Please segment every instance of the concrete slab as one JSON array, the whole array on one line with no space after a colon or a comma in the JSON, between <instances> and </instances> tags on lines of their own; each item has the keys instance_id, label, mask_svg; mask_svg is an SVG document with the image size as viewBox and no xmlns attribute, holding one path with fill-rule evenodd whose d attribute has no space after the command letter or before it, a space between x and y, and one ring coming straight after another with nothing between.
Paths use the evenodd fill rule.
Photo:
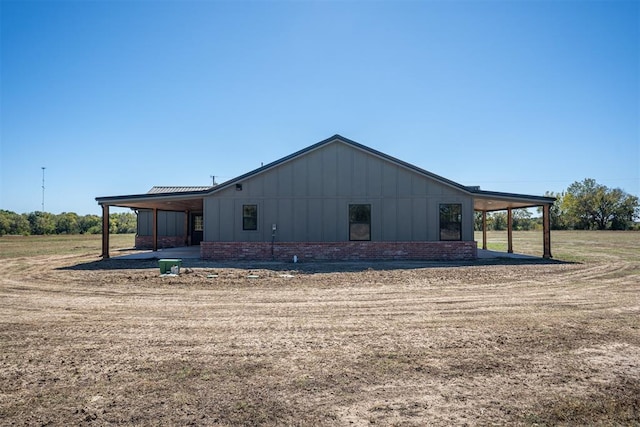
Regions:
<instances>
[{"instance_id":1,"label":"concrete slab","mask_svg":"<svg viewBox=\"0 0 640 427\"><path fill-rule=\"evenodd\" d=\"M478 249L477 251L478 259L491 259L500 258L523 259L540 259L543 257L538 257L529 255L513 253L504 252L488 250Z\"/></svg>"},{"instance_id":2,"label":"concrete slab","mask_svg":"<svg viewBox=\"0 0 640 427\"><path fill-rule=\"evenodd\" d=\"M200 259L200 246L190 246L188 247L170 248L160 249L157 251L136 251L132 253L120 255L116 255L112 252L111 257L117 259L143 260L169 258L192 259ZM497 251L477 249L478 259L494 259L499 258L522 259L541 259L541 257L514 253L510 253Z\"/></svg>"},{"instance_id":3,"label":"concrete slab","mask_svg":"<svg viewBox=\"0 0 640 427\"><path fill-rule=\"evenodd\" d=\"M111 258L118 259L140 260L169 258L174 259L200 259L200 246L187 246L189 247L170 248L160 249L157 251L137 251L133 253L122 255L116 255L112 254Z\"/></svg>"}]
</instances>

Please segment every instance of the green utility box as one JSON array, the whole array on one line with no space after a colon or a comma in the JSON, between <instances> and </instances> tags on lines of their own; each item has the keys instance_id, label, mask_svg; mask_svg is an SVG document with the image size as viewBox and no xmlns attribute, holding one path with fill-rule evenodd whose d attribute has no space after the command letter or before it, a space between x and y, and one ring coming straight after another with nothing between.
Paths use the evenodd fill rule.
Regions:
<instances>
[{"instance_id":1,"label":"green utility box","mask_svg":"<svg viewBox=\"0 0 640 427\"><path fill-rule=\"evenodd\" d=\"M174 272L175 274L179 274L179 270L181 266L182 259L159 259L160 274L166 274ZM178 267L173 272L172 267Z\"/></svg>"}]
</instances>

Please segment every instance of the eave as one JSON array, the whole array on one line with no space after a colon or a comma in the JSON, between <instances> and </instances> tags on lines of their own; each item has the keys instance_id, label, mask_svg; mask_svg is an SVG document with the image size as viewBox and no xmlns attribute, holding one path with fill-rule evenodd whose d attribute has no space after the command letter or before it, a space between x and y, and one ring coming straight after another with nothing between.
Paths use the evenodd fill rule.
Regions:
<instances>
[{"instance_id":1,"label":"eave","mask_svg":"<svg viewBox=\"0 0 640 427\"><path fill-rule=\"evenodd\" d=\"M96 200L100 205L107 206L125 207L135 209L154 209L170 211L203 211L203 197L209 193L209 190L202 191L164 193L144 194L101 197L97 197Z\"/></svg>"},{"instance_id":2,"label":"eave","mask_svg":"<svg viewBox=\"0 0 640 427\"><path fill-rule=\"evenodd\" d=\"M537 196L520 194L478 190L471 191L474 197L474 210L488 212L506 210L509 208L513 209L539 207L539 206L550 205L554 203L556 199L552 197Z\"/></svg>"}]
</instances>

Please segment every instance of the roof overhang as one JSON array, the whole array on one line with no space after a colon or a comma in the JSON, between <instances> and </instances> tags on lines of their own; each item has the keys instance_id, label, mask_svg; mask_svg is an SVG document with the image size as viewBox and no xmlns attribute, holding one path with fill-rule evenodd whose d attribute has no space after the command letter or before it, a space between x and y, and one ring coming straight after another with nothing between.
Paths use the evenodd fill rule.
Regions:
<instances>
[{"instance_id":1,"label":"roof overhang","mask_svg":"<svg viewBox=\"0 0 640 427\"><path fill-rule=\"evenodd\" d=\"M96 200L101 206L114 206L135 209L155 209L169 211L203 211L203 197L208 193L208 189L204 191L145 194L105 197L97 197Z\"/></svg>"},{"instance_id":2,"label":"roof overhang","mask_svg":"<svg viewBox=\"0 0 640 427\"><path fill-rule=\"evenodd\" d=\"M472 192L474 199L474 210L490 212L510 209L540 207L538 206L550 205L554 203L556 199L552 197L547 197L508 193L494 192L490 191L474 190Z\"/></svg>"}]
</instances>

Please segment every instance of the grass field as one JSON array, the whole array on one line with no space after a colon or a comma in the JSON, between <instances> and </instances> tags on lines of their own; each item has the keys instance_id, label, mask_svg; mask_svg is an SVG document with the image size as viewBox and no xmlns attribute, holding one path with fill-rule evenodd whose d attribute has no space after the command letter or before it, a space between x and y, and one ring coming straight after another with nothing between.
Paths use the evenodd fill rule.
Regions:
<instances>
[{"instance_id":1,"label":"grass field","mask_svg":"<svg viewBox=\"0 0 640 427\"><path fill-rule=\"evenodd\" d=\"M22 257L45 256L60 255L58 256L71 255L88 255L92 254L96 256L101 255L102 239L101 235L92 235L88 234L82 235L57 235L35 236L4 236L0 237L0 259L6 259ZM110 250L116 252L120 249L129 248L133 248L135 241L135 235L131 234L112 234L110 237Z\"/></svg>"},{"instance_id":2,"label":"grass field","mask_svg":"<svg viewBox=\"0 0 640 427\"><path fill-rule=\"evenodd\" d=\"M604 232L552 232L553 261L496 259L468 263L430 263L420 262L283 264L279 263L216 264L197 260L187 261L180 277L160 277L156 261L99 260L101 236L29 237L0 237L0 420L7 425L488 425L640 425L640 233ZM541 255L541 233L516 232L514 251ZM133 236L111 236L112 250L133 246ZM506 234L489 233L490 249L505 249Z\"/></svg>"},{"instance_id":3,"label":"grass field","mask_svg":"<svg viewBox=\"0 0 640 427\"><path fill-rule=\"evenodd\" d=\"M636 261L640 256L640 232L634 231L552 231L551 236L553 259L572 262L596 262L608 260L621 260ZM543 252L542 231L518 231L513 234L513 248L515 253L541 256ZM488 250L507 252L507 231L501 232L488 232ZM482 246L482 232L476 232L475 237L480 249Z\"/></svg>"}]
</instances>

